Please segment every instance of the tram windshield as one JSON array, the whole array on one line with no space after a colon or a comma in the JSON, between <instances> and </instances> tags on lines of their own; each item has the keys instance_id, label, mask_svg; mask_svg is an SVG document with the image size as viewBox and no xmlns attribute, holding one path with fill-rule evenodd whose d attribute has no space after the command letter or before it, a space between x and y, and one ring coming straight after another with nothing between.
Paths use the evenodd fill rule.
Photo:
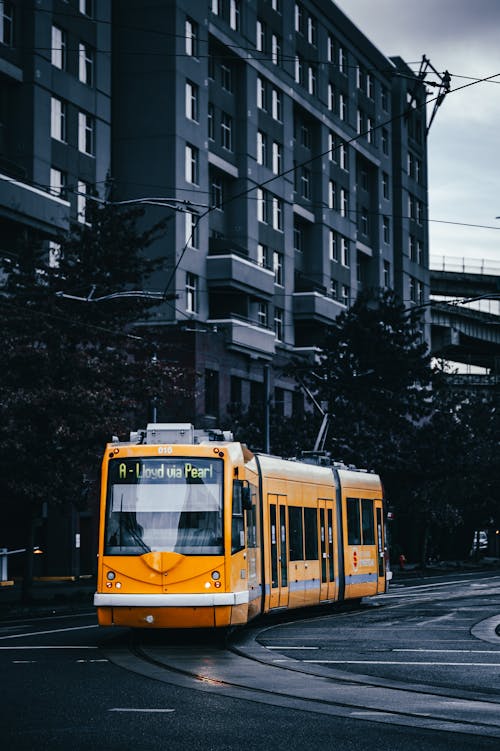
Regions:
<instances>
[{"instance_id":1,"label":"tram windshield","mask_svg":"<svg viewBox=\"0 0 500 751\"><path fill-rule=\"evenodd\" d=\"M138 458L112 459L109 463L104 554L109 555L141 555L147 552L171 551L183 554L206 555L223 554L223 463L221 459L171 457L153 458Z\"/></svg>"}]
</instances>

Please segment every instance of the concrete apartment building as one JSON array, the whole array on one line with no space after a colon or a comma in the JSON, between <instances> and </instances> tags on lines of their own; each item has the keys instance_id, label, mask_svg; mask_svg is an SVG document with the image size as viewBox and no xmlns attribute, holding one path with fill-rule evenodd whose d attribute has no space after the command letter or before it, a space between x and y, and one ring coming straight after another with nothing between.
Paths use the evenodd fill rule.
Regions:
<instances>
[{"instance_id":1,"label":"concrete apartment building","mask_svg":"<svg viewBox=\"0 0 500 751\"><path fill-rule=\"evenodd\" d=\"M131 0L0 0L0 250L8 254L15 237L29 229L46 239L48 254L57 232L84 218L86 195L92 191L105 198L107 179L111 178L113 201L161 198L163 206L144 204L146 225L168 215L167 231L150 251L165 260L162 272L148 282L148 289L167 292L169 300L156 309L154 324L160 328L168 356L191 367L197 375L197 400L187 421L223 425L229 403L260 404L267 397L285 416L304 405L301 391L283 375L283 367L292 356L315 354L324 330L366 288L393 288L408 305L425 303L429 295L425 87L400 58L387 59L333 3L322 0L149 0L147 4ZM158 419L169 420L168 404L158 403ZM88 564L77 561L73 550L71 569L79 574Z\"/></svg>"},{"instance_id":2,"label":"concrete apartment building","mask_svg":"<svg viewBox=\"0 0 500 751\"><path fill-rule=\"evenodd\" d=\"M131 0L46 0L31 2L2 1L0 9L0 243L8 251L9 240L27 226L49 237L84 215L85 193L94 190L103 197L106 179L111 176L115 201L162 197L171 208L146 206L146 223L169 214L168 233L153 250L165 260L164 270L148 286L178 296L158 309L155 320L171 344L181 341L183 355L199 375L198 400L192 419L223 418L228 401L247 403L263 396L266 365L283 365L291 355L313 351L321 342L322 330L367 287L392 287L408 305L428 299L427 184L425 90L400 58L387 60L333 3L283 0L215 0L208 2L153 0L145 6ZM279 367L271 367L270 395L288 414L293 407L294 385L281 378Z\"/></svg>"}]
</instances>

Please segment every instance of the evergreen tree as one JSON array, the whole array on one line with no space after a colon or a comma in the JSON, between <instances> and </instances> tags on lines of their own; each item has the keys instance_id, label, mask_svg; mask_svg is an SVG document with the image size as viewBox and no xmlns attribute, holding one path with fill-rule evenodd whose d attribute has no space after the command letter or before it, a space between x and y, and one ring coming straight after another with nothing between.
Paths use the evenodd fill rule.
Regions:
<instances>
[{"instance_id":1,"label":"evergreen tree","mask_svg":"<svg viewBox=\"0 0 500 751\"><path fill-rule=\"evenodd\" d=\"M361 295L350 309L339 315L328 330L318 364L311 370L297 364L293 372L307 387L319 402L325 402L330 416L330 425L326 446L335 458L361 466L379 469L390 463L394 471L405 461L405 455L412 443L408 441L420 423L431 412L430 391L433 378L426 344L423 340L418 315L403 307L392 292L385 291L376 296Z\"/></svg>"},{"instance_id":2,"label":"evergreen tree","mask_svg":"<svg viewBox=\"0 0 500 751\"><path fill-rule=\"evenodd\" d=\"M126 436L131 427L148 422L151 398L167 393L180 403L190 395L181 370L157 356L163 348L152 329L133 327L134 322L147 320L149 307L154 303L143 297L116 297L100 302L85 302L57 294L98 298L142 289L146 279L160 264L146 257L147 246L162 232L162 224L140 233L135 226L142 212L93 205L87 216L89 224L76 224L68 234L59 238L58 256L49 258L44 244L31 237L23 237L15 251L2 259L0 302L4 318L0 339L3 361L0 376L0 491L9 509L8 516L22 520L26 527L25 546L31 552L33 545L33 524L44 504L84 503L87 478L96 477L104 444L114 434ZM30 586L32 558L27 554L26 587Z\"/></svg>"}]
</instances>

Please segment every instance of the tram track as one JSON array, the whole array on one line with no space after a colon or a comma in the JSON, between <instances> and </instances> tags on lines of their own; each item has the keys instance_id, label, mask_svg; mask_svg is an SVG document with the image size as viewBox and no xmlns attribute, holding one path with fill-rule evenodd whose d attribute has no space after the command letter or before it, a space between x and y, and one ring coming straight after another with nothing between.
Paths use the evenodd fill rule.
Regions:
<instances>
[{"instance_id":1,"label":"tram track","mask_svg":"<svg viewBox=\"0 0 500 751\"><path fill-rule=\"evenodd\" d=\"M184 633L164 644L165 637L150 632L130 634L128 642L122 644L111 641L102 648L110 661L128 670L165 683L192 690L199 690L230 698L267 704L314 713L361 720L430 729L476 736L500 738L500 718L499 705L491 696L460 690L451 691L423 685L403 685L386 679L360 675L304 664L297 660L287 659L286 664L274 662L275 654L258 643L258 636L267 628L253 628L238 633L226 644L206 640L196 643Z\"/></svg>"}]
</instances>

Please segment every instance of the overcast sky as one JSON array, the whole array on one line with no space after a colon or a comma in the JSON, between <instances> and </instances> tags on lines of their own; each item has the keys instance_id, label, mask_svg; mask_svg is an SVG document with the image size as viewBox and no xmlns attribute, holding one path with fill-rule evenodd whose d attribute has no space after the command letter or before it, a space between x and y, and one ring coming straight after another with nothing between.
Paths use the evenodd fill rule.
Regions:
<instances>
[{"instance_id":1,"label":"overcast sky","mask_svg":"<svg viewBox=\"0 0 500 751\"><path fill-rule=\"evenodd\" d=\"M430 131L428 140L430 244L431 257L464 258L490 261L496 273L500 273L500 219L495 219L500 213L500 0L367 0L335 0L336 4L377 47L387 57L400 55L416 73L424 53L438 71L448 70L451 75L451 91L438 111ZM453 93L453 90L498 73L494 82L478 83ZM491 229L462 226L453 222L491 227ZM433 109L429 103L428 118ZM429 75L429 81L438 79Z\"/></svg>"}]
</instances>

